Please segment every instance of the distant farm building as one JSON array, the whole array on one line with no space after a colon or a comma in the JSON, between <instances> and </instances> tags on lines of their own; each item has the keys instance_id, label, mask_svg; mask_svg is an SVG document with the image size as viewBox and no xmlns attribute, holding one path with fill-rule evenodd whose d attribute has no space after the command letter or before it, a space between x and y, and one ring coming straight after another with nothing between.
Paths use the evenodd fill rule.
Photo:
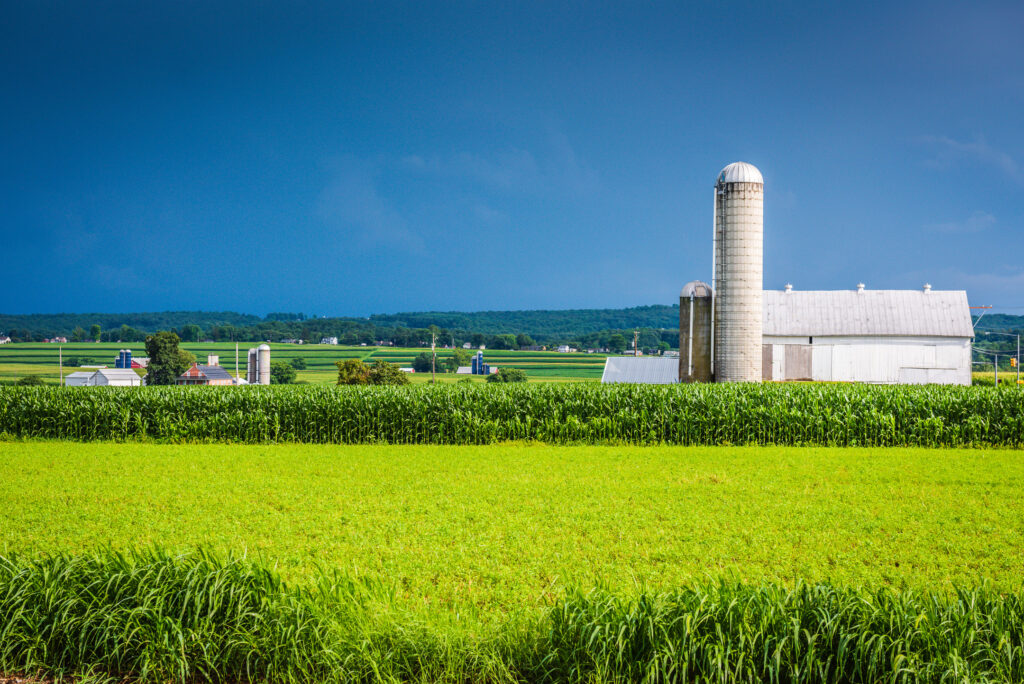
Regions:
<instances>
[{"instance_id":1,"label":"distant farm building","mask_svg":"<svg viewBox=\"0 0 1024 684\"><path fill-rule=\"evenodd\" d=\"M102 368L95 371L90 378L88 384L90 386L141 386L142 382L142 378L133 370L120 368Z\"/></svg>"},{"instance_id":2,"label":"distant farm building","mask_svg":"<svg viewBox=\"0 0 1024 684\"><path fill-rule=\"evenodd\" d=\"M320 341L320 345L338 345L339 341L337 337L323 337Z\"/></svg>"},{"instance_id":3,"label":"distant farm building","mask_svg":"<svg viewBox=\"0 0 1024 684\"><path fill-rule=\"evenodd\" d=\"M614 356L607 357L601 383L675 384L679 382L679 363L677 358L653 357Z\"/></svg>"},{"instance_id":4,"label":"distant farm building","mask_svg":"<svg viewBox=\"0 0 1024 684\"><path fill-rule=\"evenodd\" d=\"M231 385L235 384L234 378L222 367L214 365L200 365L194 362L192 366L176 379L176 385Z\"/></svg>"},{"instance_id":5,"label":"distant farm building","mask_svg":"<svg viewBox=\"0 0 1024 684\"><path fill-rule=\"evenodd\" d=\"M88 386L90 378L94 375L95 371L79 371L68 374L64 379L65 386Z\"/></svg>"}]
</instances>

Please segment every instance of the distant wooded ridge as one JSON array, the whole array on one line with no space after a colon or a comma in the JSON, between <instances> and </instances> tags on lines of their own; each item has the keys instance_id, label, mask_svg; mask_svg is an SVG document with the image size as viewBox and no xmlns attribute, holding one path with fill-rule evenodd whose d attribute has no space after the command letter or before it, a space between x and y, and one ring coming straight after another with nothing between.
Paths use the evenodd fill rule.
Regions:
<instances>
[{"instance_id":1,"label":"distant wooded ridge","mask_svg":"<svg viewBox=\"0 0 1024 684\"><path fill-rule=\"evenodd\" d=\"M368 317L318 317L295 313L271 313L263 317L243 313L188 311L119 313L0 314L0 331L20 340L40 339L57 336L92 338L91 330L98 325L108 340L132 341L132 337L161 330L172 330L219 340L251 340L296 338L316 342L322 337L338 337L343 344L389 340L400 343L423 337L422 331L436 325L446 334L469 340L469 334L488 335L528 335L538 343L573 342L602 346L602 338L613 332L639 330L661 332L660 338L669 341L678 329L679 310L677 305L650 305L620 309L595 309L447 312L413 312L372 315ZM987 314L978 322L977 330L1024 330L1024 315Z\"/></svg>"},{"instance_id":2,"label":"distant wooded ridge","mask_svg":"<svg viewBox=\"0 0 1024 684\"><path fill-rule=\"evenodd\" d=\"M96 324L105 332L116 332L128 328L137 333L148 333L160 330L183 330L190 326L197 326L205 336L223 338L244 331L237 339L255 339L276 338L286 335L309 340L323 336L342 336L358 329L361 337L375 329L380 331L379 339L388 339L385 331L426 329L435 326L445 331L488 335L527 334L539 342L568 341L603 331L642 329L651 330L678 330L679 306L652 305L621 309L590 309L461 312L411 312L391 314L377 314L367 317L318 317L295 313L271 313L264 317L234 312L205 312L197 311L118 313L0 314L0 331L20 338L64 336L71 338L77 329L88 334Z\"/></svg>"}]
</instances>

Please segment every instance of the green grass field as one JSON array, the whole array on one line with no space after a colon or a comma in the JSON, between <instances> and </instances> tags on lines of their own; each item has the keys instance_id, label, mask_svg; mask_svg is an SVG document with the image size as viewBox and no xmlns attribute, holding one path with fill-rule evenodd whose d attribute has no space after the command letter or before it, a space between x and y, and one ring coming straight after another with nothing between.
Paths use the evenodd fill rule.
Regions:
<instances>
[{"instance_id":1,"label":"green grass field","mask_svg":"<svg viewBox=\"0 0 1024 684\"><path fill-rule=\"evenodd\" d=\"M382 347L351 347L324 345L271 344L272 361L289 361L294 358L306 359L307 369L298 373L298 380L313 383L334 383L337 377L335 361L358 357L369 363L381 359L407 367L418 354L429 350ZM602 354L485 350L485 360L493 366L520 368L526 371L530 380L555 382L600 380L606 355ZM37 343L0 344L0 380L13 380L29 375L39 375L52 384L59 381L58 345ZM71 343L62 345L64 359L77 358L86 363L113 366L119 349L130 348L135 356L145 355L144 345L140 343L120 344ZM185 343L181 346L192 353L203 363L211 353L219 355L220 364L233 374L235 367L235 343ZM246 351L257 343L239 343L239 370L244 375L246 367ZM430 378L418 374L414 381L423 382ZM442 374L443 381L456 381L454 374L446 377ZM438 350L439 359L450 354L444 350ZM65 374L80 369L65 366Z\"/></svg>"},{"instance_id":2,"label":"green grass field","mask_svg":"<svg viewBox=\"0 0 1024 684\"><path fill-rule=\"evenodd\" d=\"M565 587L603 584L617 592L675 587L692 580L730 575L749 581L829 580L852 586L917 588L938 591L988 581L998 588L1019 590L1024 573L1024 460L1020 451L999 450L489 446L485 447L391 447L90 444L55 442L6 442L0 462L0 550L4 553L82 552L105 546L121 549L158 545L174 551L201 547L220 552L247 553L277 567L288 579L303 580L318 566L383 580L395 586L399 601L426 615L478 612L488 619L545 604Z\"/></svg>"}]
</instances>

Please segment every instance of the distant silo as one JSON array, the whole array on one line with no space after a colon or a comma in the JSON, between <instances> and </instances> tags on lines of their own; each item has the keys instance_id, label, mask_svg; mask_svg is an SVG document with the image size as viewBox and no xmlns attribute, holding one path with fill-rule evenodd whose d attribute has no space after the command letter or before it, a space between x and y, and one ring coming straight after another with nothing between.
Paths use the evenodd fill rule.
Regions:
<instances>
[{"instance_id":1,"label":"distant silo","mask_svg":"<svg viewBox=\"0 0 1024 684\"><path fill-rule=\"evenodd\" d=\"M257 363L258 371L258 383L262 385L270 385L270 347L266 344L262 344L257 348L258 354L258 359Z\"/></svg>"},{"instance_id":2,"label":"distant silo","mask_svg":"<svg viewBox=\"0 0 1024 684\"><path fill-rule=\"evenodd\" d=\"M714 257L713 302L713 374L717 382L762 381L763 201L763 177L757 168L748 163L737 162L727 166L720 172L715 187L714 233L713 248Z\"/></svg>"},{"instance_id":3,"label":"distant silo","mask_svg":"<svg viewBox=\"0 0 1024 684\"><path fill-rule=\"evenodd\" d=\"M249 385L257 384L258 380L257 363L257 350L254 348L250 348L247 353L247 357L246 380Z\"/></svg>"},{"instance_id":4,"label":"distant silo","mask_svg":"<svg viewBox=\"0 0 1024 684\"><path fill-rule=\"evenodd\" d=\"M691 281L683 287L680 297L680 359L679 376L680 382L708 382L712 381L711 368L711 314L712 290L708 284L700 281Z\"/></svg>"}]
</instances>

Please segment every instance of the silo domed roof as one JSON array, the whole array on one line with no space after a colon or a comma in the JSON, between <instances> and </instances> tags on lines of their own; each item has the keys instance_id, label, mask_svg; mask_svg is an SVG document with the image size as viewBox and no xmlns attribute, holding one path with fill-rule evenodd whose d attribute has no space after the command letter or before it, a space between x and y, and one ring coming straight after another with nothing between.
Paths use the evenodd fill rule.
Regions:
<instances>
[{"instance_id":1,"label":"silo domed roof","mask_svg":"<svg viewBox=\"0 0 1024 684\"><path fill-rule=\"evenodd\" d=\"M763 184L763 177L759 170L751 164L744 162L736 162L726 166L720 173L717 180L718 183L732 183L736 182L759 183Z\"/></svg>"},{"instance_id":2,"label":"silo domed roof","mask_svg":"<svg viewBox=\"0 0 1024 684\"><path fill-rule=\"evenodd\" d=\"M681 297L686 298L690 297L692 295L696 297L711 297L711 287L706 282L695 280L687 283L681 290Z\"/></svg>"}]
</instances>

